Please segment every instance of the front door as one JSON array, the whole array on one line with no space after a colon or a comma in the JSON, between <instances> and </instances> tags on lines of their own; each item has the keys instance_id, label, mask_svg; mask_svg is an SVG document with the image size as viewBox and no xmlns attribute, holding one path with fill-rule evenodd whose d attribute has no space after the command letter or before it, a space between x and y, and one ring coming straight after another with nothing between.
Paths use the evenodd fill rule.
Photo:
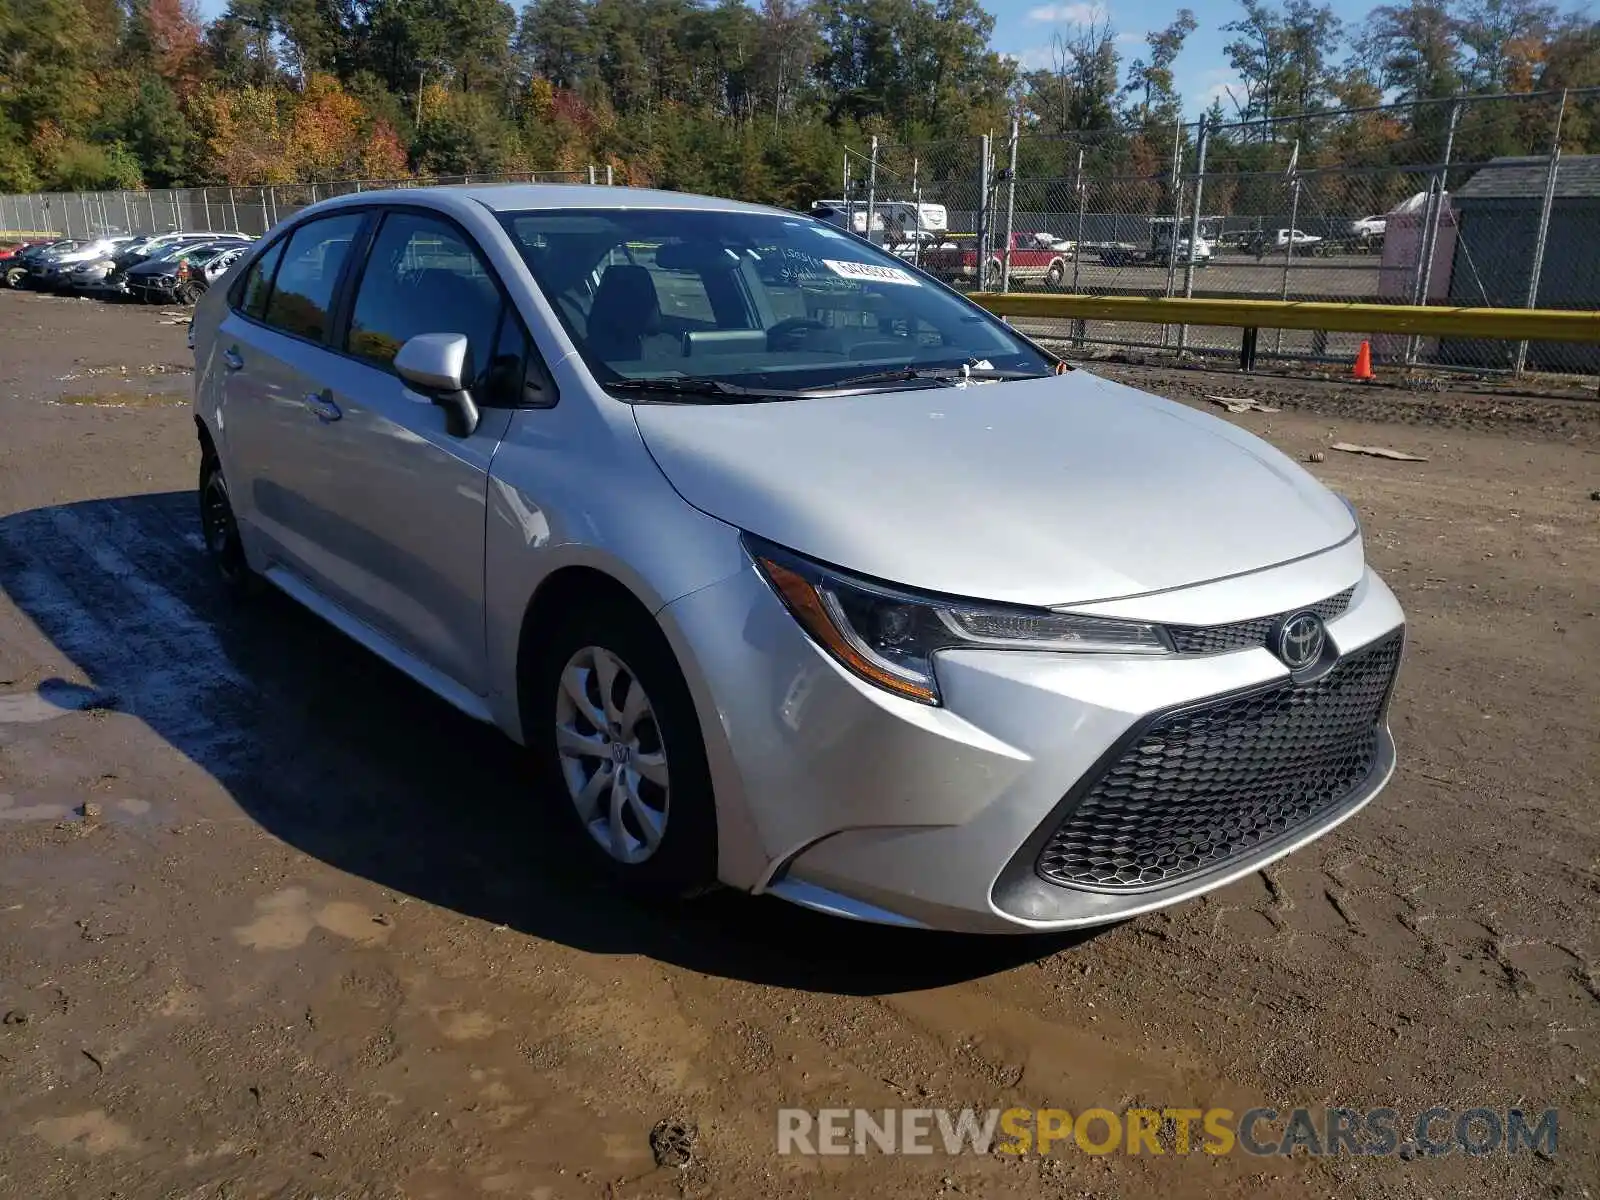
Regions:
<instances>
[{"instance_id":1,"label":"front door","mask_svg":"<svg viewBox=\"0 0 1600 1200\"><path fill-rule=\"evenodd\" d=\"M324 557L333 599L426 663L478 695L486 694L483 578L487 492L490 463L511 417L511 408L497 402L495 365L498 340L508 337L520 349L523 336L470 238L446 220L412 209L385 213L354 286L350 318L322 377L327 412L303 466L321 508L340 517L324 528ZM469 386L481 408L478 429L462 438L448 432L445 411L406 385L392 369L392 359L405 341L419 333L460 332L470 340Z\"/></svg>"}]
</instances>

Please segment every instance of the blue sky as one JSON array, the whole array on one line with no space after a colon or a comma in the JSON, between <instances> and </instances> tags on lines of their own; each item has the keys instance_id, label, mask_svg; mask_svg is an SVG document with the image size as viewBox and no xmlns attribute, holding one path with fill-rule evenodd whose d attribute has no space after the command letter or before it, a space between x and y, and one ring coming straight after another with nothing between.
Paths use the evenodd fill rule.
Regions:
<instances>
[{"instance_id":1,"label":"blue sky","mask_svg":"<svg viewBox=\"0 0 1600 1200\"><path fill-rule=\"evenodd\" d=\"M1057 31L1065 35L1097 15L1108 20L1116 34L1124 79L1128 64L1146 54L1145 33L1168 26L1185 0L1170 3L1157 0L1078 0L982 0L997 19L993 42L997 50L1017 57L1027 68L1052 66L1052 37ZM1240 15L1240 6L1232 0L1186 0L1198 22L1175 65L1175 83L1190 119L1196 116L1230 85L1242 100L1236 73L1229 68L1222 48L1234 37L1220 28ZM1333 0L1334 11L1349 26L1362 18L1371 6L1344 0ZM1233 113L1227 98L1222 95L1224 110Z\"/></svg>"}]
</instances>

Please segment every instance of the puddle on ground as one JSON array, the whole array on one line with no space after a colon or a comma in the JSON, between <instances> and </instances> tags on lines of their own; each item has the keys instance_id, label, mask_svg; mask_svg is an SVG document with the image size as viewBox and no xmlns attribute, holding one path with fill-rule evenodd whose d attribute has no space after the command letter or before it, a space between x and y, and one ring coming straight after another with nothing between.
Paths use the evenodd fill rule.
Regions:
<instances>
[{"instance_id":1,"label":"puddle on ground","mask_svg":"<svg viewBox=\"0 0 1600 1200\"><path fill-rule=\"evenodd\" d=\"M47 801L0 792L0 823L37 821L46 822L79 821L90 823L102 821L121 823L146 817L153 811L149 801L132 797L108 800L94 800L85 802Z\"/></svg>"},{"instance_id":2,"label":"puddle on ground","mask_svg":"<svg viewBox=\"0 0 1600 1200\"><path fill-rule=\"evenodd\" d=\"M47 679L31 692L0 694L0 724L32 724L52 720L71 713L114 708L118 699L115 693L59 679Z\"/></svg>"}]
</instances>

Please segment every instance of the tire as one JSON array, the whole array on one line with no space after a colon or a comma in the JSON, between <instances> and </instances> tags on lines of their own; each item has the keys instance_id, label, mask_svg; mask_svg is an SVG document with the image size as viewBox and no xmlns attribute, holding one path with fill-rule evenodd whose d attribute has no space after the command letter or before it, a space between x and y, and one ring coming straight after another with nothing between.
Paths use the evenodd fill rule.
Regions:
<instances>
[{"instance_id":1,"label":"tire","mask_svg":"<svg viewBox=\"0 0 1600 1200\"><path fill-rule=\"evenodd\" d=\"M26 267L10 267L4 273L4 282L7 287L13 289L18 289L22 287L27 274Z\"/></svg>"},{"instance_id":2,"label":"tire","mask_svg":"<svg viewBox=\"0 0 1600 1200\"><path fill-rule=\"evenodd\" d=\"M716 863L715 800L696 711L687 684L663 635L649 616L616 599L568 607L526 659L523 684L524 740L534 756L540 778L597 870L621 890L640 898L660 900L688 897L714 886ZM611 702L602 709L602 681L610 674ZM631 759L617 759L618 744ZM620 833L612 818L620 815Z\"/></svg>"},{"instance_id":3,"label":"tire","mask_svg":"<svg viewBox=\"0 0 1600 1200\"><path fill-rule=\"evenodd\" d=\"M246 558L221 465L214 452L208 447L203 450L199 478L199 509L202 537L207 553L225 590L235 599L245 599L261 590L261 578L250 567Z\"/></svg>"},{"instance_id":4,"label":"tire","mask_svg":"<svg viewBox=\"0 0 1600 1200\"><path fill-rule=\"evenodd\" d=\"M1065 279L1065 266L1059 261L1055 261L1050 266L1045 277L1046 284L1054 289L1062 286Z\"/></svg>"}]
</instances>

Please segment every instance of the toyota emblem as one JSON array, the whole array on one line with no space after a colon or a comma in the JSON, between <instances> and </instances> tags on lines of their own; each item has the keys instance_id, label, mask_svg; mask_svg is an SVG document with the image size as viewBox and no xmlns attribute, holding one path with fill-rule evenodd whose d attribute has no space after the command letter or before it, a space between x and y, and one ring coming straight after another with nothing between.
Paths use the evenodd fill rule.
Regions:
<instances>
[{"instance_id":1,"label":"toyota emblem","mask_svg":"<svg viewBox=\"0 0 1600 1200\"><path fill-rule=\"evenodd\" d=\"M1316 662L1322 655L1326 641L1326 631L1322 620L1313 612L1298 612L1287 617L1279 627L1274 642L1273 651L1292 670L1300 670Z\"/></svg>"}]
</instances>

